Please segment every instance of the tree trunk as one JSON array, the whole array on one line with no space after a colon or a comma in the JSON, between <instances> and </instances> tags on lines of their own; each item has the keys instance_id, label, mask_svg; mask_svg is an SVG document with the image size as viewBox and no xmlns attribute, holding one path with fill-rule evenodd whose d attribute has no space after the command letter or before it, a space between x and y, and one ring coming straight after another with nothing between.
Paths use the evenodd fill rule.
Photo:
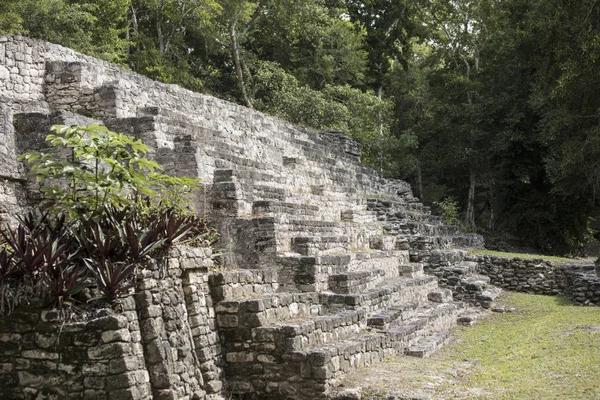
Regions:
<instances>
[{"instance_id":1,"label":"tree trunk","mask_svg":"<svg viewBox=\"0 0 600 400\"><path fill-rule=\"evenodd\" d=\"M133 51L132 44L132 32L134 38L139 37L138 27L138 23L136 10L132 4L128 10L127 17L126 39L127 47L127 55L131 55Z\"/></svg>"},{"instance_id":2,"label":"tree trunk","mask_svg":"<svg viewBox=\"0 0 600 400\"><path fill-rule=\"evenodd\" d=\"M238 84L242 93L243 99L247 107L253 108L252 102L248 96L247 93L244 82L244 78L243 67L241 62L240 57L239 47L237 39L236 28L239 16L240 15L236 15L233 20L230 26L230 36L231 44L232 56L235 66L237 76L238 80Z\"/></svg>"},{"instance_id":3,"label":"tree trunk","mask_svg":"<svg viewBox=\"0 0 600 400\"><path fill-rule=\"evenodd\" d=\"M160 21L157 21L156 26L158 41L159 46L159 50L161 57L164 56L165 50L164 38Z\"/></svg>"},{"instance_id":4,"label":"tree trunk","mask_svg":"<svg viewBox=\"0 0 600 400\"><path fill-rule=\"evenodd\" d=\"M494 196L495 198L494 187L494 183L493 179L490 188L489 200L490 208L490 215L488 225L488 229L493 229L495 224L495 201Z\"/></svg>"},{"instance_id":5,"label":"tree trunk","mask_svg":"<svg viewBox=\"0 0 600 400\"><path fill-rule=\"evenodd\" d=\"M383 173L383 119L380 107L377 112L377 120L379 140L378 152L379 164L379 168L381 173ZM382 83L383 79L382 74L383 67L381 63L378 65L380 78L379 85L377 89L377 97L381 103L383 90Z\"/></svg>"},{"instance_id":6,"label":"tree trunk","mask_svg":"<svg viewBox=\"0 0 600 400\"><path fill-rule=\"evenodd\" d=\"M476 182L474 169L471 166L470 173L470 183L469 188L467 205L466 222L467 227L471 229L475 229L475 188Z\"/></svg>"},{"instance_id":7,"label":"tree trunk","mask_svg":"<svg viewBox=\"0 0 600 400\"><path fill-rule=\"evenodd\" d=\"M423 201L423 189L422 170L421 165L419 162L417 165L417 187L418 197L421 202Z\"/></svg>"}]
</instances>

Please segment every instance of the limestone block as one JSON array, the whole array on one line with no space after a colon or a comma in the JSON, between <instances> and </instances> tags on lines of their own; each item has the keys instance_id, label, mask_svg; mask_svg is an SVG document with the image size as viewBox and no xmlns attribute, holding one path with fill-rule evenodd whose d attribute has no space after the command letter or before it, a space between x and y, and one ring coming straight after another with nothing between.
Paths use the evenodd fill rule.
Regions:
<instances>
[{"instance_id":1,"label":"limestone block","mask_svg":"<svg viewBox=\"0 0 600 400\"><path fill-rule=\"evenodd\" d=\"M444 303L451 302L452 300L452 291L448 289L437 289L437 290L430 292L427 297L431 301L439 303Z\"/></svg>"},{"instance_id":2,"label":"limestone block","mask_svg":"<svg viewBox=\"0 0 600 400\"><path fill-rule=\"evenodd\" d=\"M117 358L125 354L129 354L131 350L131 343L118 343L111 343L105 344L92 348L88 349L88 357L92 360L105 360L110 359Z\"/></svg>"}]
</instances>

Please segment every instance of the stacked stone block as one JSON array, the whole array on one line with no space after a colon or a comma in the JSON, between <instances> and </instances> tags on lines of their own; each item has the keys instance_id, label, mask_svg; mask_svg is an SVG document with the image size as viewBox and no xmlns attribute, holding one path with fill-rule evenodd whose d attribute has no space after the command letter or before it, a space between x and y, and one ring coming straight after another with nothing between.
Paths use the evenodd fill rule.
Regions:
<instances>
[{"instance_id":1,"label":"stacked stone block","mask_svg":"<svg viewBox=\"0 0 600 400\"><path fill-rule=\"evenodd\" d=\"M476 264L479 273L489 277L491 283L499 287L513 291L549 295L556 295L560 294L567 295L578 305L600 305L600 279L594 270L594 266L590 263L565 263L557 264L540 259L530 259L510 258L491 256L479 256L473 255L468 258Z\"/></svg>"},{"instance_id":2,"label":"stacked stone block","mask_svg":"<svg viewBox=\"0 0 600 400\"><path fill-rule=\"evenodd\" d=\"M148 371L145 366L140 332L136 317L135 304L131 298L122 303L123 312L117 315L110 310L100 310L88 321L68 322L58 310L40 311L26 310L17 312L5 318L0 328L0 355L2 368L0 376L0 398L7 399L48 398L73 399L138 399L147 398L151 395Z\"/></svg>"},{"instance_id":3,"label":"stacked stone block","mask_svg":"<svg viewBox=\"0 0 600 400\"><path fill-rule=\"evenodd\" d=\"M293 293L273 293L270 280L275 272L265 274L258 270L223 273L211 276L210 281L218 284L214 300L220 300L215 306L218 328L222 335L226 366L226 374L232 393L250 398L297 399L326 399L334 387L337 377L351 369L367 366L390 355L405 353L425 357L447 339L449 328L455 324L459 305L452 303L450 295L438 296L437 302L429 301L428 296L437 290L434 277L400 278L387 286L354 294L341 294L309 292Z\"/></svg>"},{"instance_id":4,"label":"stacked stone block","mask_svg":"<svg viewBox=\"0 0 600 400\"><path fill-rule=\"evenodd\" d=\"M360 146L341 132L317 133L234 104L148 79L58 46L18 37L0 36L2 65L7 64L8 73L0 69L0 97L8 99L0 134L12 146L7 153L39 146L44 130L52 123L87 123L100 120L111 129L134 135L150 146L149 156L164 165L168 173L202 178L204 190L195 201L196 210L206 215L219 232L219 268L248 270L207 274L212 265L206 253L180 252L140 270L134 300L128 300L133 313L129 322L137 331L135 347L140 352L147 381L140 397L216 399L226 394L299 399L325 398L338 376L350 368L365 366L388 355L405 352L421 356L439 345L438 331L446 331L454 324L460 308L445 292L439 292L436 279L423 274L423 261L414 255L434 252L457 244L479 244L477 236L463 236L455 227L447 227L414 197L407 182L387 179L360 163ZM7 174L22 180L22 170L15 163L7 168ZM16 87L27 80L29 91L16 93ZM28 200L35 202L33 187Z\"/></svg>"},{"instance_id":5,"label":"stacked stone block","mask_svg":"<svg viewBox=\"0 0 600 400\"><path fill-rule=\"evenodd\" d=\"M223 398L223 364L218 334L215 329L215 316L208 288L208 269L212 267L209 249L177 248L159 263L152 262L139 272L135 293L120 300L117 314L109 308L78 316L73 322L67 319L67 313L55 311L22 310L5 317L0 327L0 382L0 397L8 399L45 398L100 399L199 399L214 400Z\"/></svg>"}]
</instances>

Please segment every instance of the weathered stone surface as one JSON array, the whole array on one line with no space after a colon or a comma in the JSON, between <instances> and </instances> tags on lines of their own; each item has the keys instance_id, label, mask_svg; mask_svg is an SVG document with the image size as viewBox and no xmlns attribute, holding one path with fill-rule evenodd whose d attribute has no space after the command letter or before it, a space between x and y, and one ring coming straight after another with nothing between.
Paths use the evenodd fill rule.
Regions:
<instances>
[{"instance_id":1,"label":"weathered stone surface","mask_svg":"<svg viewBox=\"0 0 600 400\"><path fill-rule=\"evenodd\" d=\"M59 311L16 312L0 325L0 397L13 398L23 393L32 398L51 392L60 398L113 399L224 399L226 387L234 396L279 399L324 399L340 374L406 351L425 356L445 339L438 334L454 326L459 309L448 289L438 289L438 282L454 291L454 298L492 307L497 292L491 285L546 294L568 293L581 304L600 304L600 284L584 270L550 266L540 260L523 262L470 258L455 247L483 247L481 236L464 234L456 227L446 226L413 196L408 183L383 178L379 173L360 164L360 146L341 132L316 133L228 102L153 81L123 69L61 47L24 38L0 35L0 219L10 221L22 206L38 201L39 184L26 180L24 166L15 161L16 153L45 146L44 137L52 124L90 124L100 119L111 129L136 136L149 145L148 156L164 165L167 172L201 178L205 189L193 205L219 230L215 261L209 249L174 248L164 259L148 262L136 275L135 295L122 299L117 315L112 309L99 310L90 321L64 322ZM471 323L466 315L458 323Z\"/></svg>"}]
</instances>

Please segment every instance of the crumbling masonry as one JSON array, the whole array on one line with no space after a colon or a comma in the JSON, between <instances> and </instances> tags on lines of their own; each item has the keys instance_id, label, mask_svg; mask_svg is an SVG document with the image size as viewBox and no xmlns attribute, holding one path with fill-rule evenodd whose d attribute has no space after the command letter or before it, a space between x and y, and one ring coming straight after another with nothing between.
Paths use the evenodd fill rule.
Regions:
<instances>
[{"instance_id":1,"label":"crumbling masonry","mask_svg":"<svg viewBox=\"0 0 600 400\"><path fill-rule=\"evenodd\" d=\"M461 298L488 308L499 291L488 285L491 278L479 275L477 262L459 248L483 246L480 236L463 234L455 227L445 225L414 197L407 182L387 179L360 163L360 146L339 132L316 133L238 105L154 81L65 48L16 36L0 36L0 218L10 220L16 212L36 201L37 186L24 178L24 168L15 157L25 149L40 148L50 125L101 122L111 129L137 136L152 148L150 156L165 166L168 173L202 178L204 188L195 205L221 233L215 250L221 263L216 273L209 249L178 249L168 260L167 277L157 265L150 265L137 276L136 294L123 300L122 313L101 310L88 321L63 324L54 311L25 310L14 313L0 325L0 398L163 399L222 399L233 394L242 398L323 399L333 394L337 378L350 369L367 366L393 354L426 356L442 344L458 320L469 323ZM438 277L456 292L438 287Z\"/></svg>"}]
</instances>

